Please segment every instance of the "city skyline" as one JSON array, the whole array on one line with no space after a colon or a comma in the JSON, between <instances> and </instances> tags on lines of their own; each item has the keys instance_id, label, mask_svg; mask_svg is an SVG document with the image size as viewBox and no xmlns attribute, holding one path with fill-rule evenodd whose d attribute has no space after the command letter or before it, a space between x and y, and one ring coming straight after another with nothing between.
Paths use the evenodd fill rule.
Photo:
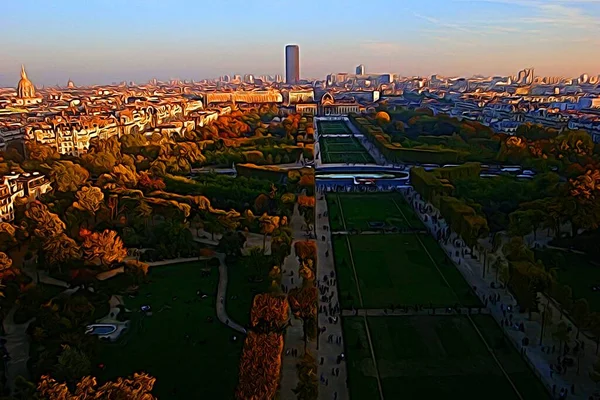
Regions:
<instances>
[{"instance_id":1,"label":"city skyline","mask_svg":"<svg viewBox=\"0 0 600 400\"><path fill-rule=\"evenodd\" d=\"M366 15L363 3L331 1L327 5L308 0L303 9L292 12L261 0L248 3L235 0L225 9L217 4L199 4L187 1L177 9L156 1L133 1L120 5L118 14L105 2L97 0L82 3L65 0L59 6L29 1L6 4L0 31L3 35L3 55L0 59L0 87L14 86L19 77L20 65L24 63L35 85L65 85L70 77L77 85L104 84L123 81L145 82L150 79L205 79L227 74L284 75L285 68L282 50L287 43L297 43L302 49L301 78L323 78L331 72L351 72L361 63L371 72L389 72L407 76L439 74L449 76L496 75L513 75L526 66L534 67L537 75L575 77L583 73L600 74L600 56L588 51L598 44L597 33L600 29L600 2L595 0L578 1L552 0L478 0L470 2L466 0L405 2L375 1L367 6L381 10L381 18L361 20L360 16ZM57 16L50 21L45 17L50 14ZM331 17L314 18L317 14ZM202 18L214 15L221 18Z\"/></svg>"}]
</instances>

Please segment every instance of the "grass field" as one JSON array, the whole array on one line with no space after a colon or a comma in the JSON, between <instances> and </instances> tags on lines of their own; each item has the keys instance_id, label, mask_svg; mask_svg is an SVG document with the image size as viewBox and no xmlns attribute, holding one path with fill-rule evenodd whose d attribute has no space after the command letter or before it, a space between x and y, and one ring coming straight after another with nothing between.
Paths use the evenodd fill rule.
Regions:
<instances>
[{"instance_id":1,"label":"grass field","mask_svg":"<svg viewBox=\"0 0 600 400\"><path fill-rule=\"evenodd\" d=\"M397 306L421 304L439 307L453 306L458 303L468 306L480 306L480 301L472 292L460 273L452 264L445 262L446 256L442 252L431 254L433 262L421 243L427 248L438 246L434 239L424 234L405 233L401 234L349 235L335 240L334 247L336 264L340 269L338 273L339 281L340 301L343 308L348 308L352 305L362 308L387 308L392 304ZM360 307L357 290L350 287L354 277L346 241L349 241L364 306ZM350 293L351 298L345 294Z\"/></svg>"},{"instance_id":2,"label":"grass field","mask_svg":"<svg viewBox=\"0 0 600 400\"><path fill-rule=\"evenodd\" d=\"M345 122L341 121L317 121L319 134L347 134L352 133L348 127Z\"/></svg>"},{"instance_id":3,"label":"grass field","mask_svg":"<svg viewBox=\"0 0 600 400\"><path fill-rule=\"evenodd\" d=\"M215 313L216 291L219 274L217 267L211 268L209 277L201 277L200 270L206 267L206 263L198 262L150 268L149 283L141 286L139 295L134 298L126 298L126 306L132 310L131 330L117 344L103 344L95 364L103 363L107 367L94 373L102 380L112 379L143 370L158 379L153 393L159 398L174 399L207 398L233 399L238 377L239 359L244 338L218 321ZM264 290L267 283L250 283L246 278L246 269L234 265L229 268L228 293L236 294L237 299L227 299L227 308L231 318L242 324L247 323L253 293ZM153 316L143 317L137 310L144 304L152 305ZM201 299L196 293L198 289L207 294L209 298ZM207 322L207 317L212 317L214 322ZM233 335L237 335L237 341L232 341Z\"/></svg>"},{"instance_id":4,"label":"grass field","mask_svg":"<svg viewBox=\"0 0 600 400\"><path fill-rule=\"evenodd\" d=\"M328 163L373 163L374 161L372 157L357 139L352 136L342 137L324 137L320 136L319 140L321 151L321 155L323 162Z\"/></svg>"},{"instance_id":5,"label":"grass field","mask_svg":"<svg viewBox=\"0 0 600 400\"><path fill-rule=\"evenodd\" d=\"M490 315L464 315L442 316L419 316L359 317L344 317L342 321L347 359L349 388L352 400L380 398L378 379L385 399L444 399L448 398L504 400L519 399L513 384L523 399L549 399L546 390L515 349L505 338L500 328ZM392 303L396 306L421 304L442 307L460 305L475 307L481 306L480 301L434 238L427 234L412 231L398 234L370 234L336 235L332 236L338 283L339 299L342 309L355 308L388 308ZM365 229L369 221L385 221L399 227L424 227L413 211L399 194L332 194L327 197L329 217L332 231L347 229Z\"/></svg>"},{"instance_id":6,"label":"grass field","mask_svg":"<svg viewBox=\"0 0 600 400\"><path fill-rule=\"evenodd\" d=\"M425 227L400 193L383 193L361 194L344 193L342 194L332 194L327 197L328 211L331 231L356 230L369 230L369 222L384 222L388 225L400 228L408 228L425 229Z\"/></svg>"},{"instance_id":7,"label":"grass field","mask_svg":"<svg viewBox=\"0 0 600 400\"><path fill-rule=\"evenodd\" d=\"M509 381L466 316L420 316L416 317L370 317L368 321L384 397L388 399L402 398L417 399L436 399L440 398L509 400L518 398ZM352 399L377 398L377 394L364 398L369 382L377 380L373 378L373 364L366 335L360 331L365 329L361 317L344 318L349 371L349 382L353 378L362 383L358 388L351 387ZM547 399L548 395L516 351L500 337L494 337L499 340L493 348L500 364L525 399ZM484 331L502 335L490 316L476 316Z\"/></svg>"},{"instance_id":8,"label":"grass field","mask_svg":"<svg viewBox=\"0 0 600 400\"><path fill-rule=\"evenodd\" d=\"M379 399L379 391L377 383L377 372L371 354L367 337L365 323L363 317L344 317L342 321L343 326L347 365L348 377L348 387L353 399Z\"/></svg>"}]
</instances>

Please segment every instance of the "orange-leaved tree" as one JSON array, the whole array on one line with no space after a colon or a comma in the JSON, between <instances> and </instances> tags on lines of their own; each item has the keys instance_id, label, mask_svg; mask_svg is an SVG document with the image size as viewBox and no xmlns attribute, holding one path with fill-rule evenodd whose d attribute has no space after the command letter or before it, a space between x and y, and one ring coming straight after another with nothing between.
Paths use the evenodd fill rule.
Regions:
<instances>
[{"instance_id":1,"label":"orange-leaved tree","mask_svg":"<svg viewBox=\"0 0 600 400\"><path fill-rule=\"evenodd\" d=\"M298 241L294 243L294 247L297 258L298 256L302 260L306 260L310 259L316 262L317 256L317 246L315 242L306 240L308 241Z\"/></svg>"},{"instance_id":2,"label":"orange-leaved tree","mask_svg":"<svg viewBox=\"0 0 600 400\"><path fill-rule=\"evenodd\" d=\"M251 325L255 330L263 332L277 332L282 330L284 325L288 319L288 303L284 296L277 296L266 293L259 294L254 297L251 313Z\"/></svg>"},{"instance_id":3,"label":"orange-leaved tree","mask_svg":"<svg viewBox=\"0 0 600 400\"><path fill-rule=\"evenodd\" d=\"M106 229L102 232L97 232L91 233L88 231L83 231L79 234L85 239L82 246L85 259L89 262L98 265L98 264L105 268L109 267L113 263L121 262L127 255L127 251L116 231Z\"/></svg>"},{"instance_id":4,"label":"orange-leaved tree","mask_svg":"<svg viewBox=\"0 0 600 400\"><path fill-rule=\"evenodd\" d=\"M236 391L236 399L241 400L258 400L273 399L276 393L280 378L281 362L281 358L284 344L283 339L283 335L279 333L257 333L250 331L246 337L243 350L240 361L239 382Z\"/></svg>"},{"instance_id":5,"label":"orange-leaved tree","mask_svg":"<svg viewBox=\"0 0 600 400\"><path fill-rule=\"evenodd\" d=\"M123 378L119 377L116 381L107 382L99 387L95 377L88 376L83 378L76 384L74 392L69 389L65 383L58 382L48 375L43 375L37 385L37 391L40 396L47 400L154 400L157 398L151 394L156 381L155 378L144 373L134 373L133 377Z\"/></svg>"}]
</instances>

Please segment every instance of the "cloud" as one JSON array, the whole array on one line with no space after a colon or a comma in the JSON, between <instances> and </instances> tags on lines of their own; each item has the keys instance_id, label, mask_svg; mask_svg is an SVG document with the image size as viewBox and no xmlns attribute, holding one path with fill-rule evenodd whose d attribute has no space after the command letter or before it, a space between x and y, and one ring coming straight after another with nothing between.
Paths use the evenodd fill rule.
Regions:
<instances>
[{"instance_id":1,"label":"cloud","mask_svg":"<svg viewBox=\"0 0 600 400\"><path fill-rule=\"evenodd\" d=\"M441 27L453 30L473 34L477 32L473 30L465 27L465 26L452 23L447 23L440 20L436 18L431 17L422 15L415 12L412 14L416 17L431 23L432 24Z\"/></svg>"}]
</instances>

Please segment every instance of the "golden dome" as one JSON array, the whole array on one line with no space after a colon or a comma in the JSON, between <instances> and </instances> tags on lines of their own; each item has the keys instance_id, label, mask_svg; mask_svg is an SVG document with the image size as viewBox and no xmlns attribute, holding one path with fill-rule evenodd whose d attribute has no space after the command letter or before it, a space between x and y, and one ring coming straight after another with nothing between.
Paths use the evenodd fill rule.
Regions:
<instances>
[{"instance_id":1,"label":"golden dome","mask_svg":"<svg viewBox=\"0 0 600 400\"><path fill-rule=\"evenodd\" d=\"M25 70L24 65L22 65L21 74L21 78L18 84L17 90L17 94L19 98L35 98L35 87L28 78Z\"/></svg>"}]
</instances>

